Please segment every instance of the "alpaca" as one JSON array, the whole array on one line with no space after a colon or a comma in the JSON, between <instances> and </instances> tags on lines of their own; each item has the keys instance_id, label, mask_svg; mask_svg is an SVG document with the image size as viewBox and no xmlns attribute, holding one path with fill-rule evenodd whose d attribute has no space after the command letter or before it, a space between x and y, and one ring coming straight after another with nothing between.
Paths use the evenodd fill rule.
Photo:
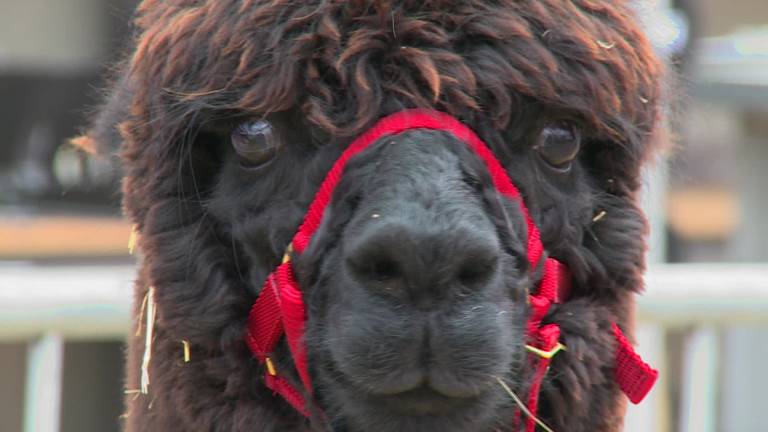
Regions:
<instances>
[{"instance_id":1,"label":"alpaca","mask_svg":"<svg viewBox=\"0 0 768 432\"><path fill-rule=\"evenodd\" d=\"M653 156L660 120L662 67L623 0L532 1L360 0L144 0L137 10L135 50L122 64L107 101L80 143L122 160L124 210L136 227L140 257L133 310L138 332L129 339L125 428L129 431L531 431L533 423L512 396L534 401L536 421L555 431L620 431L627 401L615 379L620 329L632 337L634 296L641 291L647 224L637 202L642 166ZM285 333L266 356L250 340L264 316L253 304L276 283L270 275L283 259L289 264L302 307L298 334L284 316ZM563 350L542 364L526 340L546 278L555 274L569 289L557 303L548 302L534 329L557 327ZM327 198L310 237L291 243L317 192ZM371 141L349 158L330 191L319 186L352 143ZM381 131L394 121L411 125L390 134ZM417 126L406 113L439 126ZM568 269L553 274L548 262Z\"/></svg>"}]
</instances>

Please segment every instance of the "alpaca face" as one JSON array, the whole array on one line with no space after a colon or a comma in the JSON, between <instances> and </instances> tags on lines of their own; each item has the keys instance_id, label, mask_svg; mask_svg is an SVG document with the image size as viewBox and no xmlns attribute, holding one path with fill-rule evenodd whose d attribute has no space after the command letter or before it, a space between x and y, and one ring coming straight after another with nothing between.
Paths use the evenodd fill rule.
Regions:
<instances>
[{"instance_id":1,"label":"alpaca face","mask_svg":"<svg viewBox=\"0 0 768 432\"><path fill-rule=\"evenodd\" d=\"M460 141L441 132L415 131L384 139L352 163L333 202L322 230L297 268L304 271L312 306L310 317L310 356L314 361L319 388L327 389L326 402L356 429L387 428L378 430L461 430L484 423L499 401L495 376L507 376L520 355L524 314L525 257L518 254L524 248L519 231L525 225L496 226L506 212L513 221L522 221L519 209L503 208L483 167Z\"/></svg>"},{"instance_id":2,"label":"alpaca face","mask_svg":"<svg viewBox=\"0 0 768 432\"><path fill-rule=\"evenodd\" d=\"M324 176L351 141L383 116L412 107L448 113L472 128L497 156L524 198L547 252L569 267L573 277L571 300L552 309L546 319L559 324L568 355L557 355L542 388L539 415L554 429L578 432L619 430L623 404L611 375L614 348L610 322L631 328L632 295L642 287L645 220L636 203L642 163L650 158L661 109L660 64L634 21L628 2L609 0L534 1L432 0L368 1L144 0L138 10L136 47L89 136L104 149L119 150L123 171L124 209L141 233L142 266L136 288L140 299L150 285L156 287L158 337L153 346L152 412L143 398L129 400L128 430L299 430L306 426L344 431L463 431L510 430L514 408L495 380L500 377L522 394L529 372L523 353L526 291L537 284L541 272L526 265L525 227L519 205L497 196L484 167L462 142L444 133L415 130L381 140L351 160L310 248L295 258L295 268L308 308L307 345L315 399L327 421L307 422L264 386L263 370L242 341L247 314L267 276L278 264ZM128 386L137 389L143 340L131 339ZM179 339L190 343L194 360L180 369L177 359ZM293 373L291 356L283 346L275 357L279 371Z\"/></svg>"},{"instance_id":3,"label":"alpaca face","mask_svg":"<svg viewBox=\"0 0 768 432\"><path fill-rule=\"evenodd\" d=\"M325 411L354 430L465 430L492 424L499 409L510 404L497 379L518 383L523 351L527 290L538 280L531 276L526 253L526 229L521 207L498 194L482 161L462 142L447 132L416 130L381 139L349 162L318 231L307 250L296 258L296 270L309 307L307 340L312 377ZM250 241L242 244L251 264L254 286L260 284L274 259L258 256L266 238L260 238L286 211L250 194L278 181L281 188L297 188L304 182L313 181L313 190L344 146L326 142L309 152L299 141L307 128L297 119L283 114L267 119L247 120L206 137L229 151L219 163L223 167L214 196L220 197L210 205L215 217ZM538 215L557 211L553 200L588 200L589 191L582 182L569 182L583 174L578 155L581 142L575 126L561 121L529 125L513 134L521 138L502 143L507 152L502 160L526 190L568 191L572 197L558 195L546 200L532 200ZM283 249L302 215L296 211L283 221L278 241ZM256 211L252 206L260 199L268 204ZM260 229L245 237L246 226ZM548 209L537 211L544 202ZM525 177L538 179L535 185Z\"/></svg>"}]
</instances>

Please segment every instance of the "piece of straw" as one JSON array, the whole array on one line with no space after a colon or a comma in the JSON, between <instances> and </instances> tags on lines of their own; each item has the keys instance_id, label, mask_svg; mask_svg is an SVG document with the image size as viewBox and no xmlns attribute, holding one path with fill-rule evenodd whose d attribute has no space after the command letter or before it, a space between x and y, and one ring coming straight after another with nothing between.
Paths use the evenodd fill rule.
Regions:
<instances>
[{"instance_id":1,"label":"piece of straw","mask_svg":"<svg viewBox=\"0 0 768 432\"><path fill-rule=\"evenodd\" d=\"M191 355L190 344L187 340L182 340L183 347L184 363L189 363L191 359Z\"/></svg>"},{"instance_id":2,"label":"piece of straw","mask_svg":"<svg viewBox=\"0 0 768 432\"><path fill-rule=\"evenodd\" d=\"M130 236L129 237L128 246L129 254L132 255L135 253L136 248L138 241L138 230L136 226L137 225L134 225L131 230Z\"/></svg>"},{"instance_id":3,"label":"piece of straw","mask_svg":"<svg viewBox=\"0 0 768 432\"><path fill-rule=\"evenodd\" d=\"M142 322L144 318L144 315L146 308L148 297L148 291L144 296L140 310L139 316L137 322L137 326L135 334L137 337L141 335L142 326Z\"/></svg>"},{"instance_id":4,"label":"piece of straw","mask_svg":"<svg viewBox=\"0 0 768 432\"><path fill-rule=\"evenodd\" d=\"M156 314L156 308L154 296L155 287L150 287L146 296L146 315L145 338L145 347L141 369L141 394L148 394L150 382L149 371L149 367L151 359L154 325Z\"/></svg>"},{"instance_id":5,"label":"piece of straw","mask_svg":"<svg viewBox=\"0 0 768 432\"><path fill-rule=\"evenodd\" d=\"M602 210L591 220L596 223L597 222L603 219L607 214L608 213L604 210Z\"/></svg>"},{"instance_id":6,"label":"piece of straw","mask_svg":"<svg viewBox=\"0 0 768 432\"><path fill-rule=\"evenodd\" d=\"M614 42L608 42L600 40L597 40L596 43L601 47L604 49L609 50L613 49L616 45L616 43Z\"/></svg>"},{"instance_id":7,"label":"piece of straw","mask_svg":"<svg viewBox=\"0 0 768 432\"><path fill-rule=\"evenodd\" d=\"M520 408L523 413L527 416L532 419L543 429L547 432L555 432L542 421L532 414L525 405L520 399L504 381L501 377L494 377Z\"/></svg>"},{"instance_id":8,"label":"piece of straw","mask_svg":"<svg viewBox=\"0 0 768 432\"><path fill-rule=\"evenodd\" d=\"M133 396L132 400L136 400L141 394L141 390L139 389L126 389L124 392L124 394L129 395L133 395Z\"/></svg>"}]
</instances>

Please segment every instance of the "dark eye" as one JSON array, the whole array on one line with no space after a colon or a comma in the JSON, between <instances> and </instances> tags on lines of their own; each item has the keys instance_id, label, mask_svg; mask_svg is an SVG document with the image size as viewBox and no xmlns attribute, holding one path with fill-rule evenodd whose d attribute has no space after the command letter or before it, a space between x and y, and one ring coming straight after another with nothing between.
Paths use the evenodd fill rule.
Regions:
<instances>
[{"instance_id":1,"label":"dark eye","mask_svg":"<svg viewBox=\"0 0 768 432\"><path fill-rule=\"evenodd\" d=\"M260 167L271 161L275 157L280 146L280 138L277 132L269 121L265 120L251 120L239 124L231 133L231 142L234 149L239 156L244 167L251 168L255 168Z\"/></svg>"},{"instance_id":2,"label":"dark eye","mask_svg":"<svg viewBox=\"0 0 768 432\"><path fill-rule=\"evenodd\" d=\"M553 168L562 172L567 172L570 168L580 149L581 139L579 132L573 127L569 125L552 125L544 128L541 132L537 143L534 147L545 162Z\"/></svg>"}]
</instances>

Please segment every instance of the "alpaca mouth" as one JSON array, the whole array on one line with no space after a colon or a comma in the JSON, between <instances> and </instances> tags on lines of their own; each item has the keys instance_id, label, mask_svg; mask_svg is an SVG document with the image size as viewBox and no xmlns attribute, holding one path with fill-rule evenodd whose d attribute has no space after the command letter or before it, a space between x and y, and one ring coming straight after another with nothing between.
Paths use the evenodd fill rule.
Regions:
<instances>
[{"instance_id":1,"label":"alpaca mouth","mask_svg":"<svg viewBox=\"0 0 768 432\"><path fill-rule=\"evenodd\" d=\"M377 398L386 408L403 415L419 416L440 415L455 411L471 404L479 398L478 396L468 397L455 397L447 396L427 386L422 386L417 388L400 393Z\"/></svg>"}]
</instances>

